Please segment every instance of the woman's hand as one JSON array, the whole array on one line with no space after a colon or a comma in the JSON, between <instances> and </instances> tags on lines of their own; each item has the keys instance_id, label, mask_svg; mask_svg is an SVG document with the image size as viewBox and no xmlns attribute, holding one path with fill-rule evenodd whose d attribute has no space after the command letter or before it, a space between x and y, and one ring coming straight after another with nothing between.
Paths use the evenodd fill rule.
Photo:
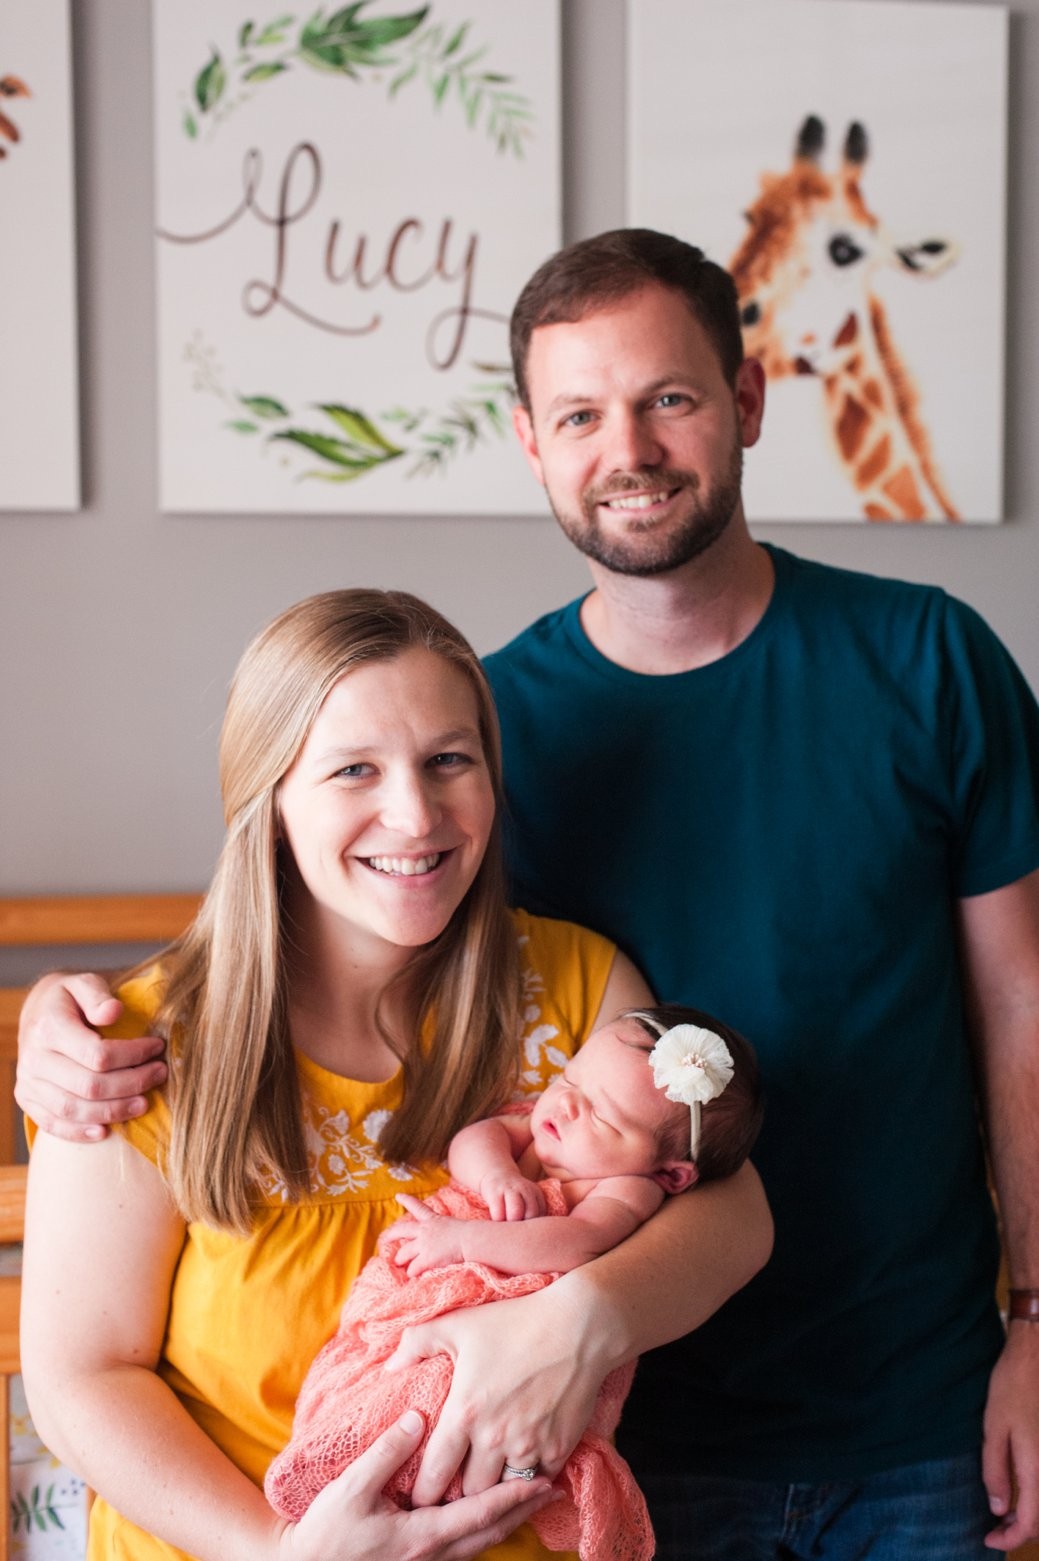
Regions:
<instances>
[{"instance_id":1,"label":"woman's hand","mask_svg":"<svg viewBox=\"0 0 1039 1561\"><path fill-rule=\"evenodd\" d=\"M447 1353L455 1363L452 1384L437 1424L432 1431L413 1490L416 1507L438 1503L457 1469L461 1469L465 1495L486 1491L500 1480L504 1463L520 1468L537 1465L541 1473L554 1478L581 1436L591 1416L600 1384L613 1363L595 1353L600 1330L589 1328L569 1290L559 1281L533 1295L451 1312L428 1323L408 1328L385 1370L399 1369L436 1354Z\"/></svg>"},{"instance_id":2,"label":"woman's hand","mask_svg":"<svg viewBox=\"0 0 1039 1561\"><path fill-rule=\"evenodd\" d=\"M19 1031L19 1053L15 1097L20 1107L41 1129L65 1140L84 1143L104 1138L108 1124L140 1115L146 1108L145 1092L165 1082L167 1069L161 1057L165 1045L157 1036L114 1041L101 1038L95 1028L116 1023L123 1008L101 976L56 974L42 978L31 990L22 1009Z\"/></svg>"},{"instance_id":3,"label":"woman's hand","mask_svg":"<svg viewBox=\"0 0 1039 1561\"><path fill-rule=\"evenodd\" d=\"M530 1483L511 1481L444 1506L424 1507L405 1513L381 1493L390 1476L415 1451L425 1427L421 1415L409 1410L318 1496L299 1524L286 1526L277 1555L285 1561L457 1561L464 1561L499 1542L553 1499L552 1487L545 1478Z\"/></svg>"}]
</instances>

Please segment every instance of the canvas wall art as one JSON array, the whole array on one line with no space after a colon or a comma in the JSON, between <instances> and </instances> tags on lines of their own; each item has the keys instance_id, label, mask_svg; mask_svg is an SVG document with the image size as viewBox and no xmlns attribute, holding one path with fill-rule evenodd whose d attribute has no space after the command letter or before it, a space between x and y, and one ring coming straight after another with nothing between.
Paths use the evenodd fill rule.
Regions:
<instances>
[{"instance_id":1,"label":"canvas wall art","mask_svg":"<svg viewBox=\"0 0 1039 1561\"><path fill-rule=\"evenodd\" d=\"M0 509L23 511L77 509L80 504L77 338L73 177L73 140L68 0L4 0L0 10L0 286L0 331L4 368L0 378Z\"/></svg>"},{"instance_id":2,"label":"canvas wall art","mask_svg":"<svg viewBox=\"0 0 1039 1561\"><path fill-rule=\"evenodd\" d=\"M860 0L630 0L630 223L676 232L731 270L739 290L745 345L767 368L768 398L763 439L746 457L746 510L753 521L993 522L1002 518L1008 14L1001 7Z\"/></svg>"},{"instance_id":3,"label":"canvas wall art","mask_svg":"<svg viewBox=\"0 0 1039 1561\"><path fill-rule=\"evenodd\" d=\"M153 0L157 181L160 395L160 504L166 511L523 514L537 498L512 434L507 317L525 277L560 241L559 0L433 0L421 6L390 0L265 13L250 0Z\"/></svg>"}]
</instances>

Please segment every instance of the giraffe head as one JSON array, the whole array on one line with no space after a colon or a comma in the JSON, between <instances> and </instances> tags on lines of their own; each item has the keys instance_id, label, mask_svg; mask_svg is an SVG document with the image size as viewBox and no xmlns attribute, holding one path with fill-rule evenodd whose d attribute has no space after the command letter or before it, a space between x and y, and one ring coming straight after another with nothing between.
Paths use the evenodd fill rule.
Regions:
<instances>
[{"instance_id":1,"label":"giraffe head","mask_svg":"<svg viewBox=\"0 0 1039 1561\"><path fill-rule=\"evenodd\" d=\"M920 277L934 277L956 258L956 246L940 237L902 245L892 240L863 197L860 181L869 150L867 133L858 121L849 125L837 170L828 173L821 164L825 141L825 125L813 114L801 124L790 169L782 175L764 174L760 196L746 212L748 231L729 267L738 288L746 353L761 360L769 379L794 374L832 374L855 352L868 326L872 277L880 267L894 266Z\"/></svg>"}]
</instances>

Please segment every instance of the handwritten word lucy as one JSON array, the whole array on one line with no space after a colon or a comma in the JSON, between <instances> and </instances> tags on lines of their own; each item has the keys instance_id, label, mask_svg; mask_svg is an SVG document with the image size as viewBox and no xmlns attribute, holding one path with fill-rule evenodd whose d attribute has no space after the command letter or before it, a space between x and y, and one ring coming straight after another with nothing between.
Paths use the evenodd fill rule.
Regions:
<instances>
[{"instance_id":1,"label":"handwritten word lucy","mask_svg":"<svg viewBox=\"0 0 1039 1561\"><path fill-rule=\"evenodd\" d=\"M458 287L457 301L437 314L430 323L426 339L426 354L434 367L447 370L456 362L463 348L468 323L475 316L502 322L503 316L475 307L473 297L479 242L476 232L455 239L453 219L444 217L437 228L409 216L396 225L380 251L364 232L349 240L338 217L330 221L319 249L319 281L332 286L351 286L363 294L384 287L400 293L414 293L437 283ZM289 293L290 258L302 249L314 259L314 246L301 243L305 225L311 238L314 223L322 220L314 214L323 183L323 167L319 150L310 142L300 142L289 153L282 168L274 209L266 210L260 198L264 161L260 149L249 148L242 163L242 198L229 215L212 227L191 234L159 229L160 239L179 244L212 243L243 220L252 219L270 240L267 275L248 279L242 289L242 307L248 315L259 318L280 307L314 328L344 336L362 336L378 330L384 315L375 308L362 319L346 322L317 313Z\"/></svg>"}]
</instances>

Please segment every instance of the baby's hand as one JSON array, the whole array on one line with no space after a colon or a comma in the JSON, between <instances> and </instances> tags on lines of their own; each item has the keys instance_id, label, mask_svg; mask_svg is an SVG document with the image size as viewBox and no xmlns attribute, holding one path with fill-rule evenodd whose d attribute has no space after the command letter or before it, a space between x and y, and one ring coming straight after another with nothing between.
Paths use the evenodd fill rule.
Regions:
<instances>
[{"instance_id":1,"label":"baby's hand","mask_svg":"<svg viewBox=\"0 0 1039 1561\"><path fill-rule=\"evenodd\" d=\"M505 1221L517 1221L545 1215L546 1206L543 1194L539 1185L516 1172L493 1171L482 1177L478 1191L487 1205L492 1220Z\"/></svg>"},{"instance_id":2,"label":"baby's hand","mask_svg":"<svg viewBox=\"0 0 1039 1561\"><path fill-rule=\"evenodd\" d=\"M414 1217L397 1221L380 1239L380 1245L392 1238L395 1244L392 1260L396 1265L406 1269L409 1277L415 1277L431 1269L463 1261L461 1236L467 1222L447 1216L436 1215L418 1200L401 1194L398 1199Z\"/></svg>"}]
</instances>

